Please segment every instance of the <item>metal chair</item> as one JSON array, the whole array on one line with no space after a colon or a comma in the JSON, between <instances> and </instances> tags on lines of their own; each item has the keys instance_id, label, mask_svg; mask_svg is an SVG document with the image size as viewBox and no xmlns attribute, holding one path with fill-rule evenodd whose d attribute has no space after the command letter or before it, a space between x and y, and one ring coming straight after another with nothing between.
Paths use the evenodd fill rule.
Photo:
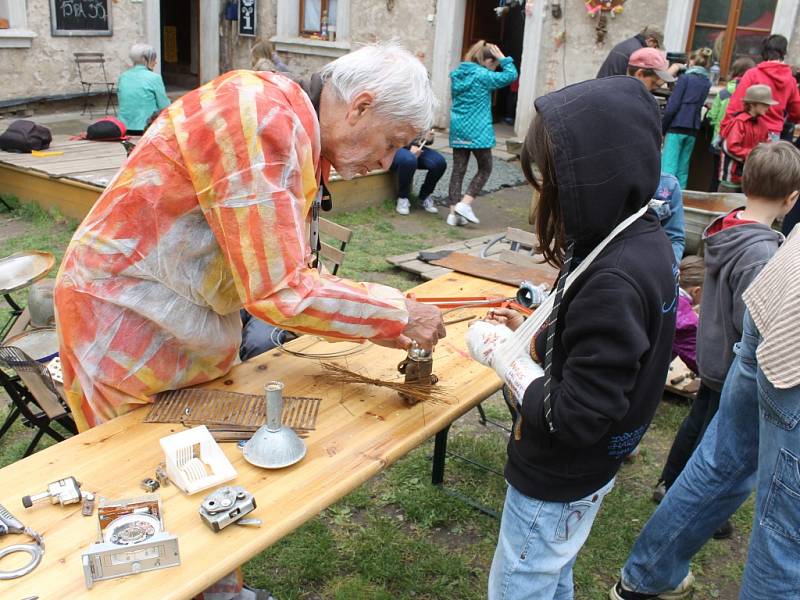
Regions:
<instances>
[{"instance_id":1,"label":"metal chair","mask_svg":"<svg viewBox=\"0 0 800 600\"><path fill-rule=\"evenodd\" d=\"M50 426L56 422L73 435L77 433L77 428L65 402L61 397L46 366L31 358L21 350L12 346L2 346L0 350L0 365L13 370L16 376L9 375L0 368L0 382L12 401L11 411L0 429L0 438L6 433L17 419L22 415L25 425L38 430L25 452L24 456L30 455L45 433L58 442L67 438Z\"/></svg>"},{"instance_id":2,"label":"metal chair","mask_svg":"<svg viewBox=\"0 0 800 600\"><path fill-rule=\"evenodd\" d=\"M74 57L83 93L84 102L81 115L85 113L88 107L91 118L90 99L93 87L105 88L107 96L107 102L104 114L108 114L110 107L116 116L116 109L114 103L115 82L109 80L106 72L104 54L101 52L75 52Z\"/></svg>"}]
</instances>

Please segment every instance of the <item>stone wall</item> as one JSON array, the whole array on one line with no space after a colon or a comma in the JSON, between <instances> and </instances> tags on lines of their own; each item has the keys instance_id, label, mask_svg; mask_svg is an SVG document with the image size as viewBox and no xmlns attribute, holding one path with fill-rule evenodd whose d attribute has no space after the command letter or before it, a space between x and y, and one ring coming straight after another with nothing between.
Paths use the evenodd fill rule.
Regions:
<instances>
[{"instance_id":1,"label":"stone wall","mask_svg":"<svg viewBox=\"0 0 800 600\"><path fill-rule=\"evenodd\" d=\"M613 19L608 18L608 31L604 43L598 45L595 40L597 19L588 16L582 2L562 2L563 17L555 20L550 14L544 24L540 66L537 84L537 96L573 83L593 78L614 45L636 34L646 25L651 24L664 29L668 0L631 0L625 4L624 12Z\"/></svg>"},{"instance_id":2,"label":"stone wall","mask_svg":"<svg viewBox=\"0 0 800 600\"><path fill-rule=\"evenodd\" d=\"M133 43L144 41L143 3L123 0L108 3L112 13L113 36L104 37L53 37L51 33L49 0L27 0L27 29L34 31L37 35L30 48L0 48L0 72L4 73L0 100L38 96L48 96L81 92L81 86L73 56L73 52L103 52L107 61L106 71L110 80L116 80L120 73L129 67L128 50ZM12 78L7 75L12 72L16 74Z\"/></svg>"}]
</instances>

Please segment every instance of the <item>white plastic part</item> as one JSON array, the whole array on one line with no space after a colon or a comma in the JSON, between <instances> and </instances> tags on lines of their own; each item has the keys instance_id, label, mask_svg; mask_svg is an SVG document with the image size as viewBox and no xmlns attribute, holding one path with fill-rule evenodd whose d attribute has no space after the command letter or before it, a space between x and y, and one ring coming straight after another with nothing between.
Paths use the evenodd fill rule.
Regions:
<instances>
[{"instance_id":1,"label":"white plastic part","mask_svg":"<svg viewBox=\"0 0 800 600\"><path fill-rule=\"evenodd\" d=\"M165 455L166 471L170 480L183 491L190 495L234 479L238 474L206 427L202 425L160 439L160 443Z\"/></svg>"}]
</instances>

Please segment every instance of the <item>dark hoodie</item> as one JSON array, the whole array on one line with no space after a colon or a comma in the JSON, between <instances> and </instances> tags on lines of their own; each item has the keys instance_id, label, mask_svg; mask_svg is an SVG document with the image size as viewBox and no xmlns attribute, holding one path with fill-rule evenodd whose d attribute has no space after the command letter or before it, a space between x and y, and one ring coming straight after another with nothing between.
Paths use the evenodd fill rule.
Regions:
<instances>
[{"instance_id":1,"label":"dark hoodie","mask_svg":"<svg viewBox=\"0 0 800 600\"><path fill-rule=\"evenodd\" d=\"M697 362L701 378L704 384L717 391L721 391L726 376L733 359L733 345L741 339L743 317L745 307L742 295L752 281L778 249L783 239L783 235L760 223L747 222L731 227L723 227L723 222L730 219L723 216L715 220L703 233L706 272L704 279L697 339Z\"/></svg>"},{"instance_id":2,"label":"dark hoodie","mask_svg":"<svg viewBox=\"0 0 800 600\"><path fill-rule=\"evenodd\" d=\"M778 103L770 107L768 111L762 118L771 133L781 134L786 119L794 124L800 122L800 95L797 83L793 75L791 67L785 63L773 61L764 61L747 71L741 79L729 102L722 124L723 128L728 121L744 110L743 100L748 88L755 84L765 84L771 88L773 99Z\"/></svg>"},{"instance_id":3,"label":"dark hoodie","mask_svg":"<svg viewBox=\"0 0 800 600\"><path fill-rule=\"evenodd\" d=\"M581 499L602 487L615 476L623 458L638 445L652 418L661 397L671 355L678 291L677 268L671 246L655 214L650 210L612 241L566 292L559 310L553 356L551 397L556 433L550 434L543 413L543 378L534 381L525 392L521 410L523 417L520 440L510 437L505 475L510 484L528 496L547 501L569 502ZM614 227L647 203L654 195L660 179L660 120L655 100L636 79L624 76L585 81L539 98L535 104L555 145L555 168L567 238L575 240L575 257L585 257ZM545 356L545 334L536 337L536 354Z\"/></svg>"}]
</instances>

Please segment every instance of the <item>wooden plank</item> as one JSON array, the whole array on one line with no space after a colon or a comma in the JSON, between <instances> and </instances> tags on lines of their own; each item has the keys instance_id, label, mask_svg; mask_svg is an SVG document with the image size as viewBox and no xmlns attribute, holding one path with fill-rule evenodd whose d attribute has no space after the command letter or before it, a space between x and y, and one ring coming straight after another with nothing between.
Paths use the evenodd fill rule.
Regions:
<instances>
[{"instance_id":1,"label":"wooden plank","mask_svg":"<svg viewBox=\"0 0 800 600\"><path fill-rule=\"evenodd\" d=\"M462 253L455 252L444 258L432 261L431 264L452 269L458 272L509 285L517 286L524 281L529 281L535 284L545 283L551 287L557 274L553 268L541 265L526 267L508 264L497 261L472 256Z\"/></svg>"},{"instance_id":2,"label":"wooden plank","mask_svg":"<svg viewBox=\"0 0 800 600\"><path fill-rule=\"evenodd\" d=\"M330 236L337 240L346 244L350 242L353 234L352 230L324 218L320 218L319 223L321 233L325 235Z\"/></svg>"},{"instance_id":3,"label":"wooden plank","mask_svg":"<svg viewBox=\"0 0 800 600\"><path fill-rule=\"evenodd\" d=\"M142 423L148 409L139 409L0 469L0 504L11 508L30 527L43 533L47 549L38 568L24 577L0 582L3 598L23 598L36 595L42 598L186 599L193 596L292 531L429 438L501 387L493 371L469 359L464 338L468 321L447 326L448 335L436 347L433 368L452 397L447 404L422 403L409 407L391 390L355 385L331 385L316 360L305 360L274 350L235 367L228 375L203 387L260 395L267 380L281 380L287 396L322 397L315 430L306 437L307 456L295 466L279 470L262 470L245 462L241 451L233 444L220 445L238 473L230 485L241 485L255 496L258 507L251 516L265 521L259 530L232 526L215 535L196 514L206 491L188 497L171 484L158 490L163 503L166 529L179 538L181 566L98 583L91 591L85 590L80 555L97 536L96 517L82 518L79 504L62 507L45 503L23 513L18 498L44 488L47 483L73 474L85 488L112 500L142 495L139 484L163 459L159 438L184 429L179 425ZM514 289L453 273L415 288L416 293L426 296L508 296ZM376 378L399 378L395 368L406 353L368 344L363 351L341 361L350 368ZM290 343L294 351L327 352L353 345L349 342L332 344L306 335ZM485 309L464 309L463 314L484 315Z\"/></svg>"},{"instance_id":4,"label":"wooden plank","mask_svg":"<svg viewBox=\"0 0 800 600\"><path fill-rule=\"evenodd\" d=\"M331 261L336 264L340 265L344 262L345 253L342 251L324 242L320 242L320 255L323 259Z\"/></svg>"},{"instance_id":5,"label":"wooden plank","mask_svg":"<svg viewBox=\"0 0 800 600\"><path fill-rule=\"evenodd\" d=\"M433 267L430 263L414 259L416 260L406 261L400 266L405 270L417 274L421 274Z\"/></svg>"},{"instance_id":6,"label":"wooden plank","mask_svg":"<svg viewBox=\"0 0 800 600\"><path fill-rule=\"evenodd\" d=\"M527 247L532 248L536 247L538 244L538 237L533 233L518 228L508 227L506 234L506 239L510 242L517 242Z\"/></svg>"},{"instance_id":7,"label":"wooden plank","mask_svg":"<svg viewBox=\"0 0 800 600\"><path fill-rule=\"evenodd\" d=\"M419 273L420 277L426 280L431 280L453 273L452 269L448 269L443 267L433 267L430 269Z\"/></svg>"},{"instance_id":8,"label":"wooden plank","mask_svg":"<svg viewBox=\"0 0 800 600\"><path fill-rule=\"evenodd\" d=\"M75 182L64 179L56 179L27 170L22 170L12 166L0 164L0 188L4 194L13 195L24 201L34 202L46 209L56 209L63 215L80 220L84 218L102 192L102 187L94 188L87 184Z\"/></svg>"},{"instance_id":9,"label":"wooden plank","mask_svg":"<svg viewBox=\"0 0 800 600\"><path fill-rule=\"evenodd\" d=\"M541 256L532 256L524 252L516 252L506 249L499 253L499 254L492 258L502 262L523 267L535 267L543 265Z\"/></svg>"},{"instance_id":10,"label":"wooden plank","mask_svg":"<svg viewBox=\"0 0 800 600\"><path fill-rule=\"evenodd\" d=\"M714 213L723 214L728 212L745 204L745 196L741 194L717 193L711 193L699 192L691 190L683 190L683 199L684 207L699 210L704 210Z\"/></svg>"}]
</instances>

